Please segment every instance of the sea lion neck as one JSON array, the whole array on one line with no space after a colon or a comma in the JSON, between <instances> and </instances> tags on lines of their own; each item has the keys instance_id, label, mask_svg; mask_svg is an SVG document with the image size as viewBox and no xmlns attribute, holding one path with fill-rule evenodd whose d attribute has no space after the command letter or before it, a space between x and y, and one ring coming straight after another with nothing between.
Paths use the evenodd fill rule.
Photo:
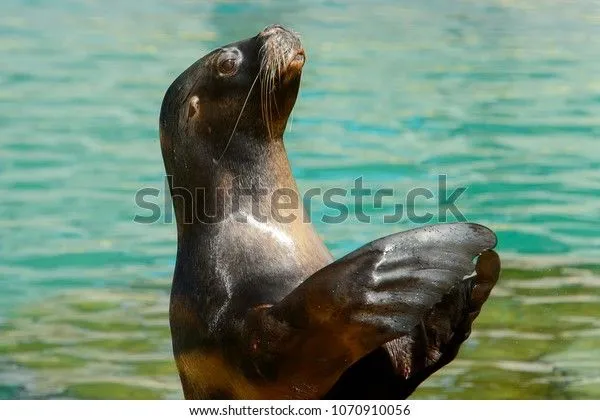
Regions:
<instances>
[{"instance_id":1,"label":"sea lion neck","mask_svg":"<svg viewBox=\"0 0 600 420\"><path fill-rule=\"evenodd\" d=\"M303 210L298 199L299 195L296 183L293 176L282 139L267 141L263 139L238 138L233 140L231 148L218 161L211 157L210 161L198 162L191 162L187 165L178 165L176 172L169 177L170 188L179 232L193 232L209 230L221 223L233 218L237 219L241 216L267 220L271 219L272 212L270 208L273 196L283 191L288 195L295 196L298 208L293 211L302 214Z\"/></svg>"},{"instance_id":2,"label":"sea lion neck","mask_svg":"<svg viewBox=\"0 0 600 420\"><path fill-rule=\"evenodd\" d=\"M231 177L235 178L246 186L248 182L260 183L262 187L271 189L289 187L296 188L282 137L270 138L262 136L258 139L248 137L231 142L227 152L222 155L219 161L213 160L216 171L224 171ZM217 178L217 183L222 186Z\"/></svg>"}]
</instances>

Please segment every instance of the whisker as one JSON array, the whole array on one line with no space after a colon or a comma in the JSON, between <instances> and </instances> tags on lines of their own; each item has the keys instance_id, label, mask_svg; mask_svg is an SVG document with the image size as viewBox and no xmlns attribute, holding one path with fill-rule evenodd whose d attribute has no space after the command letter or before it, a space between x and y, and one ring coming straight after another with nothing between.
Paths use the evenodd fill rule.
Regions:
<instances>
[{"instance_id":1,"label":"whisker","mask_svg":"<svg viewBox=\"0 0 600 420\"><path fill-rule=\"evenodd\" d=\"M274 97L275 87L275 83L276 79L279 69L274 67L273 67L270 81L269 104L269 124L272 125L274 119L273 106L273 105L277 105ZM272 140L274 136L270 135L270 140Z\"/></svg>"},{"instance_id":2,"label":"whisker","mask_svg":"<svg viewBox=\"0 0 600 420\"><path fill-rule=\"evenodd\" d=\"M237 119L232 132L229 138L223 151L220 156L217 160L216 162L218 163L224 155L227 150L230 143L234 135L238 125L240 121L244 110L247 104L253 89L259 77L260 72L254 80L250 88L247 96L240 111L239 115Z\"/></svg>"},{"instance_id":3,"label":"whisker","mask_svg":"<svg viewBox=\"0 0 600 420\"><path fill-rule=\"evenodd\" d=\"M261 77L261 109L263 120L264 123L267 124L267 112L266 103L267 99L266 80L266 76L263 74ZM267 132L268 130L268 124L267 126Z\"/></svg>"},{"instance_id":4,"label":"whisker","mask_svg":"<svg viewBox=\"0 0 600 420\"><path fill-rule=\"evenodd\" d=\"M261 93L262 91L261 103L263 114L263 120L265 124L269 138L271 137L269 110L269 87L268 82L269 78L268 71L269 63L267 59L268 55L264 53L263 57L261 69L262 74L261 85Z\"/></svg>"},{"instance_id":5,"label":"whisker","mask_svg":"<svg viewBox=\"0 0 600 420\"><path fill-rule=\"evenodd\" d=\"M271 131L271 125L270 104L270 89L269 85L268 78L264 78L266 79L265 88L265 123L267 130L269 138L269 140L272 136Z\"/></svg>"},{"instance_id":6,"label":"whisker","mask_svg":"<svg viewBox=\"0 0 600 420\"><path fill-rule=\"evenodd\" d=\"M278 64L277 68L276 77L280 77L278 78L281 79L281 74L283 67L284 62L283 59L283 55L279 55L281 56L278 56ZM274 100L275 110L277 113L277 115L279 115L279 111L277 105L277 101ZM275 82L275 78L274 76L274 80Z\"/></svg>"}]
</instances>

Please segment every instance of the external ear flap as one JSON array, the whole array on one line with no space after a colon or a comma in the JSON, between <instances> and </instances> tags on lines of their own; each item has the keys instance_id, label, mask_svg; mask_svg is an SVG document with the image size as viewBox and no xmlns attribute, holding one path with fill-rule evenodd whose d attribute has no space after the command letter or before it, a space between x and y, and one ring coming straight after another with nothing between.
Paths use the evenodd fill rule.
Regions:
<instances>
[{"instance_id":1,"label":"external ear flap","mask_svg":"<svg viewBox=\"0 0 600 420\"><path fill-rule=\"evenodd\" d=\"M189 100L188 107L188 119L189 119L193 118L196 114L200 112L200 107L199 100L198 96L193 95Z\"/></svg>"}]
</instances>

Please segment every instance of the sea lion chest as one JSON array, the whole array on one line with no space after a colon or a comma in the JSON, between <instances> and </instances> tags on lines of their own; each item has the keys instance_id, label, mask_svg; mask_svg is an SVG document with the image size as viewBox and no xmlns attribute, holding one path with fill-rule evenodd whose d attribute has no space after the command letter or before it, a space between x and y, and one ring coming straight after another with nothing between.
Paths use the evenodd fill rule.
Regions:
<instances>
[{"instance_id":1,"label":"sea lion chest","mask_svg":"<svg viewBox=\"0 0 600 420\"><path fill-rule=\"evenodd\" d=\"M212 239L210 248L213 254L211 260L212 269L209 270L223 286L231 289L236 300L240 300L239 304L246 307L259 304L274 303L279 301L302 281L328 262L327 254L319 253L319 248L310 247L315 240L311 231L307 231L301 226L259 220L251 215L244 214L237 218L230 218L221 226L217 235Z\"/></svg>"}]
</instances>

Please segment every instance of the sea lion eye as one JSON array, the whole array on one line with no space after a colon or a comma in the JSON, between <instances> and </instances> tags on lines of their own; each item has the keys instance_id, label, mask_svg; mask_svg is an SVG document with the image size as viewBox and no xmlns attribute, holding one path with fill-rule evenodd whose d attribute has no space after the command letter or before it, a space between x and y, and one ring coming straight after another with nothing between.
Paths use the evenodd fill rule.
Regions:
<instances>
[{"instance_id":1,"label":"sea lion eye","mask_svg":"<svg viewBox=\"0 0 600 420\"><path fill-rule=\"evenodd\" d=\"M237 61L235 58L227 57L219 61L218 67L219 73L223 75L230 75L234 73L237 69Z\"/></svg>"}]
</instances>

